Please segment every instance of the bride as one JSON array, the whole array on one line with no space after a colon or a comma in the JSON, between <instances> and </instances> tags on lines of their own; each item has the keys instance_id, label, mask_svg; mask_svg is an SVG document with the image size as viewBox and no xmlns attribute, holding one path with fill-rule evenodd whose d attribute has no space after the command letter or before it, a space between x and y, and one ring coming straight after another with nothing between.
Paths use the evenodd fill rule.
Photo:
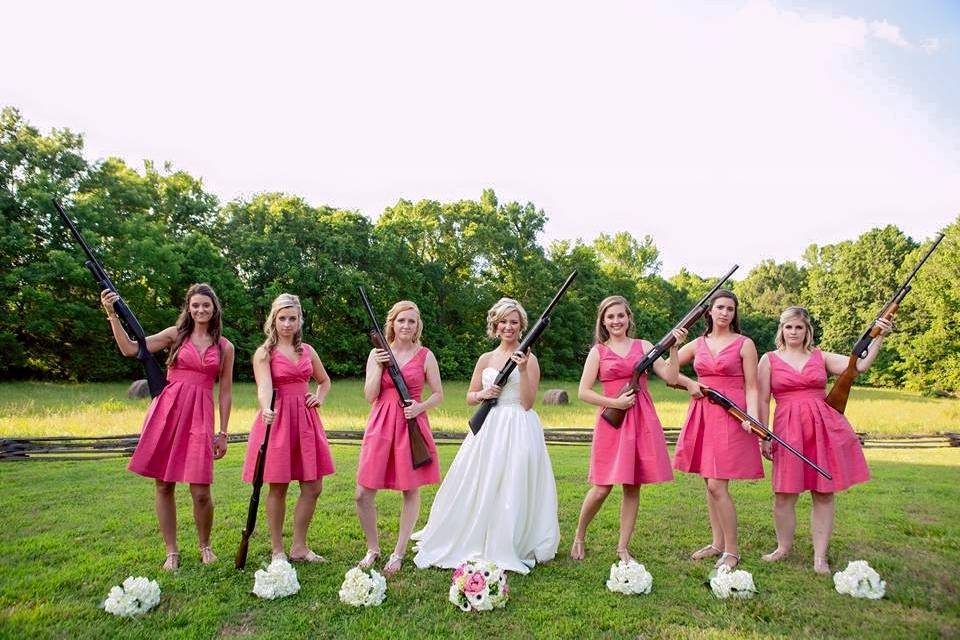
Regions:
<instances>
[{"instance_id":1,"label":"bride","mask_svg":"<svg viewBox=\"0 0 960 640\"><path fill-rule=\"evenodd\" d=\"M498 398L478 434L468 432L434 500L426 527L412 536L418 543L414 562L419 567L453 568L468 560L482 559L496 563L502 569L525 574L537 563L550 560L555 556L559 542L556 485L538 416L532 409L540 377L536 356L517 351L521 334L527 328L527 314L517 301L503 297L487 313L487 334L500 340L499 347L481 356L476 365L467 396L468 405L476 405L488 398ZM502 389L493 384L498 372L509 359L518 364Z\"/></svg>"}]
</instances>

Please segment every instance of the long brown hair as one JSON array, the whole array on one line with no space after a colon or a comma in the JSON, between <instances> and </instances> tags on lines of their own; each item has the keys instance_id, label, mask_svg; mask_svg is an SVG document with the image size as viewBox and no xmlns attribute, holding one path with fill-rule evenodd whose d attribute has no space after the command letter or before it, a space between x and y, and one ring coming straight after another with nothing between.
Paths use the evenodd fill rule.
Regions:
<instances>
[{"instance_id":1,"label":"long brown hair","mask_svg":"<svg viewBox=\"0 0 960 640\"><path fill-rule=\"evenodd\" d=\"M739 302L737 297L732 291L725 289L720 289L709 298L708 312L703 315L706 325L703 336L708 336L712 333L713 327L713 321L709 311L711 311L716 301L722 298L733 299L735 309L734 316L730 324L731 331L737 334L741 333L738 314L739 306Z\"/></svg>"},{"instance_id":2,"label":"long brown hair","mask_svg":"<svg viewBox=\"0 0 960 640\"><path fill-rule=\"evenodd\" d=\"M206 283L198 283L190 286L187 291L186 296L176 323L177 334L166 363L168 368L174 367L179 352L184 343L191 335L195 327L195 323L189 311L189 306L191 298L196 295L203 295L209 297L213 303L213 312L208 323L208 331L213 340L213 345L218 346L222 335L222 306L216 294L210 285ZM220 356L221 360L223 355L221 350Z\"/></svg>"},{"instance_id":3,"label":"long brown hair","mask_svg":"<svg viewBox=\"0 0 960 640\"><path fill-rule=\"evenodd\" d=\"M603 323L603 318L607 310L612 306L620 304L625 307L629 323L626 333L627 337L634 337L635 325L633 313L628 302L623 296L617 295L612 295L603 299L598 307L597 317L595 329L595 342L599 344L604 343L610 338L609 332Z\"/></svg>"},{"instance_id":4,"label":"long brown hair","mask_svg":"<svg viewBox=\"0 0 960 640\"><path fill-rule=\"evenodd\" d=\"M295 295L286 293L282 293L273 300L269 314L264 324L263 329L266 339L261 346L266 350L268 354L272 353L278 342L278 336L275 325L276 314L283 309L293 307L297 309L300 320L300 325L293 337L293 346L297 354L302 354L303 318L303 312L299 297Z\"/></svg>"}]
</instances>

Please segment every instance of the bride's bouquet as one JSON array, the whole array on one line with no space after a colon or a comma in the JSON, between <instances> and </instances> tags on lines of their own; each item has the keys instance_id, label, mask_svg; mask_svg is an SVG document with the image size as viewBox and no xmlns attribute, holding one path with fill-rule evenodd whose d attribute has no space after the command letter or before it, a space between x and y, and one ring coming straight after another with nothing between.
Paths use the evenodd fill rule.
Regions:
<instances>
[{"instance_id":1,"label":"bride's bouquet","mask_svg":"<svg viewBox=\"0 0 960 640\"><path fill-rule=\"evenodd\" d=\"M879 574L864 560L850 561L845 570L836 572L833 577L835 588L838 593L845 594L860 598L879 599L884 596L886 583L881 579Z\"/></svg>"},{"instance_id":2,"label":"bride's bouquet","mask_svg":"<svg viewBox=\"0 0 960 640\"><path fill-rule=\"evenodd\" d=\"M605 584L610 591L628 594L649 594L652 588L653 579L651 574L643 566L632 559L628 562L621 561L611 566L609 578Z\"/></svg>"},{"instance_id":3,"label":"bride's bouquet","mask_svg":"<svg viewBox=\"0 0 960 640\"><path fill-rule=\"evenodd\" d=\"M385 578L375 570L370 570L369 575L357 566L347 571L339 592L340 601L355 607L364 606L378 606L384 601L387 587Z\"/></svg>"},{"instance_id":4,"label":"bride's bouquet","mask_svg":"<svg viewBox=\"0 0 960 640\"><path fill-rule=\"evenodd\" d=\"M753 597L757 592L751 573L744 570L732 570L725 565L721 565L718 569L711 573L709 584L715 596L722 599L731 597L739 599L745 599Z\"/></svg>"},{"instance_id":5,"label":"bride's bouquet","mask_svg":"<svg viewBox=\"0 0 960 640\"><path fill-rule=\"evenodd\" d=\"M509 589L505 572L499 568L493 563L481 560L466 562L457 567L454 571L449 592L449 600L463 611L484 611L504 607L508 598Z\"/></svg>"},{"instance_id":6,"label":"bride's bouquet","mask_svg":"<svg viewBox=\"0 0 960 640\"><path fill-rule=\"evenodd\" d=\"M158 583L154 580L150 580L145 577L136 577L130 576L120 585L112 587L103 605L105 611L118 616L130 617L142 614L159 604L161 591Z\"/></svg>"},{"instance_id":7,"label":"bride's bouquet","mask_svg":"<svg viewBox=\"0 0 960 640\"><path fill-rule=\"evenodd\" d=\"M252 592L260 598L273 599L285 597L296 593L300 590L300 586L295 569L287 560L279 556L272 560L268 567L255 571L255 583Z\"/></svg>"}]
</instances>

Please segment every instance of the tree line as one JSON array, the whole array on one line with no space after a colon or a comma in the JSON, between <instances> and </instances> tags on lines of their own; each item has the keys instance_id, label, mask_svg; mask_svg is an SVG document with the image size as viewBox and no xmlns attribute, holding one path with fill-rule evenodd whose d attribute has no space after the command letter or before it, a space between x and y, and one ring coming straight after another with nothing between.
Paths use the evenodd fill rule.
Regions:
<instances>
[{"instance_id":1,"label":"tree line","mask_svg":"<svg viewBox=\"0 0 960 640\"><path fill-rule=\"evenodd\" d=\"M237 346L237 378L250 379L249 359L262 338L262 324L272 298L284 291L302 297L306 333L333 376L361 376L369 344L356 287L363 283L381 314L398 298L413 299L420 306L425 324L424 341L436 354L447 378L468 378L478 354L491 346L485 336L485 311L502 295L517 298L534 318L571 269L580 273L537 348L547 377L576 379L591 343L596 306L604 296L617 292L632 300L639 336L656 341L710 285L715 274L697 275L684 270L669 279L660 274L660 255L653 238L620 232L602 234L592 241L564 240L540 244L548 217L532 203L500 202L493 190L484 190L478 200L396 202L374 222L357 211L312 205L296 195L269 192L221 204L197 178L170 166L146 162L139 170L114 157L92 162L83 156L83 136L64 128L42 133L13 108L0 110L0 301L0 380L43 379L98 381L139 377L137 363L118 357L83 258L49 203L52 197L62 200L149 334L173 323L189 284L209 281L224 303L225 335ZM886 226L837 244L807 247L801 262L765 260L732 285L741 300L741 324L761 352L772 349L779 311L792 303L807 306L815 318L818 343L827 349L846 353L930 241L912 239L895 226ZM863 382L883 386L901 386L929 393L956 393L960 380L960 216L945 228L946 238L917 278L897 318L897 329Z\"/></svg>"}]
</instances>

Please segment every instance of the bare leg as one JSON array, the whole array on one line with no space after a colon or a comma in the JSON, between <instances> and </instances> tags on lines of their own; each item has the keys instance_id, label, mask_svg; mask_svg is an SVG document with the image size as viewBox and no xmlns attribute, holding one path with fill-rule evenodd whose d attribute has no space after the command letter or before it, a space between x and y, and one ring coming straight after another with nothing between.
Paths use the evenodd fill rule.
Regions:
<instances>
[{"instance_id":1,"label":"bare leg","mask_svg":"<svg viewBox=\"0 0 960 640\"><path fill-rule=\"evenodd\" d=\"M783 493L776 493L774 500L774 521L777 539L777 547L773 552L763 555L761 559L772 562L780 560L791 551L794 540L796 525L796 506L799 494Z\"/></svg>"},{"instance_id":2,"label":"bare leg","mask_svg":"<svg viewBox=\"0 0 960 640\"><path fill-rule=\"evenodd\" d=\"M814 571L819 574L830 574L830 569L827 558L827 552L834 524L835 502L833 493L820 493L811 491L812 503L811 524L814 553Z\"/></svg>"},{"instance_id":3,"label":"bare leg","mask_svg":"<svg viewBox=\"0 0 960 640\"><path fill-rule=\"evenodd\" d=\"M572 549L570 554L572 559L581 560L584 556L584 542L586 531L591 521L596 515L612 489L611 485L593 485L588 491L583 502L578 522Z\"/></svg>"},{"instance_id":4,"label":"bare leg","mask_svg":"<svg viewBox=\"0 0 960 640\"><path fill-rule=\"evenodd\" d=\"M639 504L640 485L633 485L623 484L623 496L620 514L620 531L617 549L617 553L621 560L625 561L629 561L633 559L629 552L629 544L635 529L636 520L638 512Z\"/></svg>"},{"instance_id":5,"label":"bare leg","mask_svg":"<svg viewBox=\"0 0 960 640\"><path fill-rule=\"evenodd\" d=\"M710 544L693 552L690 557L694 560L699 560L719 555L724 549L723 530L719 521L715 502L709 489L709 480L705 478L706 499L712 535L712 540Z\"/></svg>"},{"instance_id":6,"label":"bare leg","mask_svg":"<svg viewBox=\"0 0 960 640\"><path fill-rule=\"evenodd\" d=\"M737 521L735 506L729 492L729 479L707 479L708 493L713 504L717 523L721 530L722 548L725 554L721 559L731 569L735 567L739 560Z\"/></svg>"},{"instance_id":7,"label":"bare leg","mask_svg":"<svg viewBox=\"0 0 960 640\"><path fill-rule=\"evenodd\" d=\"M395 549L388 562L384 567L384 573L388 575L394 574L401 569L402 559L405 555L408 542L418 519L420 506L420 498L419 489L403 490L403 502L400 520L400 528Z\"/></svg>"},{"instance_id":8,"label":"bare leg","mask_svg":"<svg viewBox=\"0 0 960 640\"><path fill-rule=\"evenodd\" d=\"M376 500L377 490L364 487L358 484L355 493L355 502L357 514L365 537L368 554L360 563L363 569L371 566L379 556L379 538L377 524L377 513Z\"/></svg>"},{"instance_id":9,"label":"bare leg","mask_svg":"<svg viewBox=\"0 0 960 640\"><path fill-rule=\"evenodd\" d=\"M272 555L284 555L283 531L283 527L285 516L285 503L288 483L270 483L266 503L266 510L271 539Z\"/></svg>"},{"instance_id":10,"label":"bare leg","mask_svg":"<svg viewBox=\"0 0 960 640\"><path fill-rule=\"evenodd\" d=\"M175 495L175 483L156 480L155 485L156 492L155 505L160 531L166 547L167 559L162 568L169 570L176 570L179 566L179 557L176 532L177 526Z\"/></svg>"},{"instance_id":11,"label":"bare leg","mask_svg":"<svg viewBox=\"0 0 960 640\"><path fill-rule=\"evenodd\" d=\"M294 517L294 530L290 553L291 558L301 559L311 555L311 551L307 545L306 539L309 526L315 511L317 501L322 491L322 478L312 481L300 481L300 494L296 503Z\"/></svg>"},{"instance_id":12,"label":"bare leg","mask_svg":"<svg viewBox=\"0 0 960 640\"><path fill-rule=\"evenodd\" d=\"M193 512L198 535L201 559L204 564L210 564L217 559L210 547L210 536L212 525L214 508L209 484L191 484L190 489L193 502Z\"/></svg>"}]
</instances>

